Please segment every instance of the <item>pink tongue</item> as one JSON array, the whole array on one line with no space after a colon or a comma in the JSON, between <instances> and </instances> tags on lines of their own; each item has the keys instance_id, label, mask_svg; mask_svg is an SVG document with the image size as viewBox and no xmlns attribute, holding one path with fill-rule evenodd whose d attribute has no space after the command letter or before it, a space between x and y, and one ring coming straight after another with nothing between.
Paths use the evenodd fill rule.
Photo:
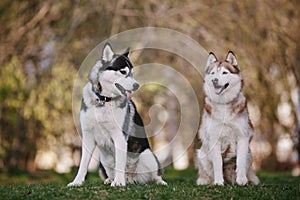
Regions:
<instances>
[{"instance_id":1,"label":"pink tongue","mask_svg":"<svg viewBox=\"0 0 300 200\"><path fill-rule=\"evenodd\" d=\"M133 95L129 92L126 92L127 96L127 99L131 100L132 96Z\"/></svg>"},{"instance_id":2,"label":"pink tongue","mask_svg":"<svg viewBox=\"0 0 300 200\"><path fill-rule=\"evenodd\" d=\"M223 89L223 87L218 87L220 88L215 88L215 93L219 95L221 93Z\"/></svg>"}]
</instances>

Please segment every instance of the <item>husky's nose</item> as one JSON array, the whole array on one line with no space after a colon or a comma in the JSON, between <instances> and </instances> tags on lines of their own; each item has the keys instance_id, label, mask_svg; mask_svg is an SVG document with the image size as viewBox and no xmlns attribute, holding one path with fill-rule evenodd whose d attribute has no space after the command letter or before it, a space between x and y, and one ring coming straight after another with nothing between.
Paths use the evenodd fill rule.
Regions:
<instances>
[{"instance_id":1,"label":"husky's nose","mask_svg":"<svg viewBox=\"0 0 300 200\"><path fill-rule=\"evenodd\" d=\"M219 83L218 82L218 78L216 78L211 81L215 84Z\"/></svg>"},{"instance_id":2,"label":"husky's nose","mask_svg":"<svg viewBox=\"0 0 300 200\"><path fill-rule=\"evenodd\" d=\"M133 89L134 91L138 89L139 88L139 84L138 83L134 83L133 85Z\"/></svg>"}]
</instances>

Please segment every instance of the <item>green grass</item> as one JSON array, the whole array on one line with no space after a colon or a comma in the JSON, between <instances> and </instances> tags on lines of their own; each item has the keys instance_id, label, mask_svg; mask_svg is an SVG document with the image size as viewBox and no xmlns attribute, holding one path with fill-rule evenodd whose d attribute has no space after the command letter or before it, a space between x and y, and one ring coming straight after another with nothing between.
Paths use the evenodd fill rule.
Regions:
<instances>
[{"instance_id":1,"label":"green grass","mask_svg":"<svg viewBox=\"0 0 300 200\"><path fill-rule=\"evenodd\" d=\"M195 182L197 173L195 169L190 169L182 171L177 171L167 167L165 172L164 179L168 182L168 186L162 186L153 184L147 185L129 185L125 187L117 187L113 188L103 184L101 180L98 178L97 173L90 173L85 184L80 187L66 187L66 184L71 181L75 173L64 175L60 175L47 172L42 172L38 175L32 176L27 176L21 173L10 177L10 180L33 183L29 184L24 183L4 185L0 187L0 195L1 199L129 199L133 200L138 199L183 199L183 200L198 199L278 199L282 200L287 199L300 199L300 178L291 176L285 173L269 173L263 172L258 174L262 183L257 186L233 186L229 185L223 186L196 186ZM1 184L8 183L6 178L1 174Z\"/></svg>"}]
</instances>

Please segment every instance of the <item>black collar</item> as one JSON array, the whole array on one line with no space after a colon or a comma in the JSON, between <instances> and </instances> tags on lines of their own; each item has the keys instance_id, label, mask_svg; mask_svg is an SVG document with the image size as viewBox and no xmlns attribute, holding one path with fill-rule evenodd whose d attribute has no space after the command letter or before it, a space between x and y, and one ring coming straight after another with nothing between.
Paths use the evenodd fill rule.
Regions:
<instances>
[{"instance_id":1,"label":"black collar","mask_svg":"<svg viewBox=\"0 0 300 200\"><path fill-rule=\"evenodd\" d=\"M95 91L93 87L92 89L94 93L99 99L101 101L108 102L112 100L112 99L113 98L104 96L100 95L97 91L96 93L96 89Z\"/></svg>"}]
</instances>

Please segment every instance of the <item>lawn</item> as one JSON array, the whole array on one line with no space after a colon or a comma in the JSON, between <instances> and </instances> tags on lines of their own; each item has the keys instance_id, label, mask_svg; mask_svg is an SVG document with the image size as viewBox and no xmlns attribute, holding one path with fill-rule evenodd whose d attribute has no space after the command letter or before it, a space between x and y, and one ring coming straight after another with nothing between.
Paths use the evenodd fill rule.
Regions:
<instances>
[{"instance_id":1,"label":"lawn","mask_svg":"<svg viewBox=\"0 0 300 200\"><path fill-rule=\"evenodd\" d=\"M262 183L257 186L233 186L229 185L223 186L196 186L195 182L197 173L195 169L190 169L182 171L177 171L170 168L166 168L164 178L168 182L168 186L162 186L153 184L149 185L129 185L125 187L119 187L113 188L103 184L101 180L98 178L97 173L90 173L85 184L80 187L66 187L66 184L71 181L75 173L62 175L46 172L41 172L34 176L30 176L20 173L10 177L2 175L0 176L1 184L0 189L1 199L129 199L133 200L138 199L157 199L161 200L168 199L186 199L184 200L196 199L278 199L282 200L287 199L300 199L300 177L293 177L286 173L270 173L262 172L258 174ZM24 183L16 183L17 181Z\"/></svg>"}]
</instances>

